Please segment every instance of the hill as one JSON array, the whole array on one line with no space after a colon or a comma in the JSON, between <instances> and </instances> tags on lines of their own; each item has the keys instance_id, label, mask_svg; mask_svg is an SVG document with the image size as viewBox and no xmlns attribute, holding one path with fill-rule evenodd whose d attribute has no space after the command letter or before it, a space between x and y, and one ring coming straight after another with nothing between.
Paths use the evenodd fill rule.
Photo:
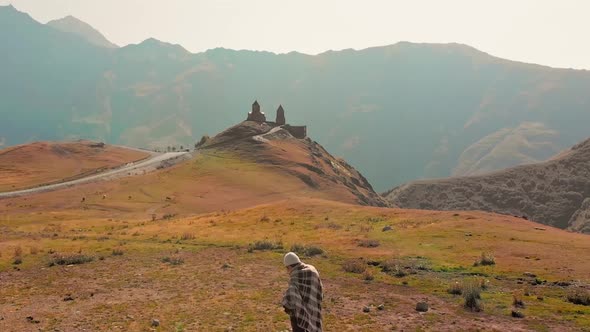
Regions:
<instances>
[{"instance_id":1,"label":"hill","mask_svg":"<svg viewBox=\"0 0 590 332\"><path fill-rule=\"evenodd\" d=\"M210 139L208 144L197 151L193 159L159 171L113 181L88 183L61 190L36 194L28 198L23 211L43 211L49 209L59 210L64 209L83 210L87 214L96 213L101 215L108 211L112 216L132 214L138 216L189 214L210 212L221 209L235 209L297 197L311 197L362 205L387 206L387 202L375 192L363 176L344 161L333 157L317 143L308 138L302 139L295 138L284 129L254 122L246 120ZM17 198L7 200L7 213L22 213L23 209Z\"/></svg>"},{"instance_id":2,"label":"hill","mask_svg":"<svg viewBox=\"0 0 590 332\"><path fill-rule=\"evenodd\" d=\"M360 170L379 191L416 179L477 174L525 163L541 161L587 137L590 73L582 70L558 69L500 59L465 45L455 44L419 44L406 42L360 50L331 51L312 56L294 52L286 54L219 49L193 54L178 46L151 39L139 44L110 49L93 45L79 37L39 23L9 7L0 7L0 43L6 51L0 64L0 92L1 108L0 141L13 145L36 140L61 140L65 138L86 138L130 146L158 148L175 145L192 146L203 134L215 134L242 119L240 108L256 97L265 101L265 106L273 109L280 104L286 105L293 121L313 124L309 129L310 135L335 155L343 158Z\"/></svg>"},{"instance_id":3,"label":"hill","mask_svg":"<svg viewBox=\"0 0 590 332\"><path fill-rule=\"evenodd\" d=\"M65 18L49 21L46 25L64 32L71 33L79 36L83 38L89 42L95 45L102 47L110 48L114 48L119 47L109 41L98 31L88 24L72 16L63 17Z\"/></svg>"},{"instance_id":4,"label":"hill","mask_svg":"<svg viewBox=\"0 0 590 332\"><path fill-rule=\"evenodd\" d=\"M33 187L44 184L82 177L122 165L149 157L149 153L100 143L85 141L75 142L39 142L11 147L0 150L0 192L9 191Z\"/></svg>"},{"instance_id":5,"label":"hill","mask_svg":"<svg viewBox=\"0 0 590 332\"><path fill-rule=\"evenodd\" d=\"M512 215L523 216L541 223L580 232L590 233L590 217L587 212L590 194L590 138L576 145L546 162L520 166L478 176L416 181L395 188L385 194L387 199L398 206L406 208L416 208L434 210L480 210Z\"/></svg>"}]
</instances>

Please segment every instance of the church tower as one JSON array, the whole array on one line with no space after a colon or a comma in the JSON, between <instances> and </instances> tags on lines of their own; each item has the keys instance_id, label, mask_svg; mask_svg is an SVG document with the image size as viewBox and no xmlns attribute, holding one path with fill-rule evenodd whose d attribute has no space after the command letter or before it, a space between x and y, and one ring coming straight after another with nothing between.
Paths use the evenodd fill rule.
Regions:
<instances>
[{"instance_id":1,"label":"church tower","mask_svg":"<svg viewBox=\"0 0 590 332\"><path fill-rule=\"evenodd\" d=\"M247 120L250 121L262 122L266 122L266 118L264 113L260 111L260 106L259 104L256 100L252 105L252 111L248 113Z\"/></svg>"},{"instance_id":2,"label":"church tower","mask_svg":"<svg viewBox=\"0 0 590 332\"><path fill-rule=\"evenodd\" d=\"M283 105L279 105L279 106L276 113L276 121L275 121L278 125L282 125L286 124L286 121L283 107L281 106Z\"/></svg>"}]
</instances>

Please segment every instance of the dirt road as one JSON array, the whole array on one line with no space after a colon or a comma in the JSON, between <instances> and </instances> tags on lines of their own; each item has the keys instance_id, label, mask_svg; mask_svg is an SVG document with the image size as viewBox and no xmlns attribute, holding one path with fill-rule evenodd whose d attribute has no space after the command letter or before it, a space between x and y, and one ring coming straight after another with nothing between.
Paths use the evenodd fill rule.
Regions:
<instances>
[{"instance_id":1,"label":"dirt road","mask_svg":"<svg viewBox=\"0 0 590 332\"><path fill-rule=\"evenodd\" d=\"M0 199L5 198L22 196L61 189L81 184L102 180L107 180L122 177L141 174L164 167L168 167L192 157L189 152L170 152L166 153L153 155L151 158L134 163L129 163L121 167L79 179L54 184L44 185L34 188L8 192L0 192Z\"/></svg>"}]
</instances>

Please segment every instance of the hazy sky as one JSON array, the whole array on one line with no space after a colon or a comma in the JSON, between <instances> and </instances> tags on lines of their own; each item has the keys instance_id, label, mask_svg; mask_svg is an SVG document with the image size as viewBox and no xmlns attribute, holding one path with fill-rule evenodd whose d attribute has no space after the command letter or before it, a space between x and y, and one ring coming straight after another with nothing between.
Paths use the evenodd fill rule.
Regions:
<instances>
[{"instance_id":1,"label":"hazy sky","mask_svg":"<svg viewBox=\"0 0 590 332\"><path fill-rule=\"evenodd\" d=\"M361 48L391 44L401 41L424 42L454 42L465 43L499 57L560 67L590 69L590 19L590 0L584 0L379 0L117 0L0 0L1 5L12 4L42 23L70 14L92 25L113 42L120 45L140 42L149 37L180 44L194 53L216 47L263 50L281 53L295 50L303 53L316 54L330 49Z\"/></svg>"}]
</instances>

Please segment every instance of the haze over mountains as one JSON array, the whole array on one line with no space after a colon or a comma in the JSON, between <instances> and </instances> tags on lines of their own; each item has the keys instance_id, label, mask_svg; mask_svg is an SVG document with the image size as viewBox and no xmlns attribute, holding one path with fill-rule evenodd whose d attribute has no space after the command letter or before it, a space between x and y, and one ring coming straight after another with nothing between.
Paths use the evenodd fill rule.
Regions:
<instances>
[{"instance_id":1,"label":"haze over mountains","mask_svg":"<svg viewBox=\"0 0 590 332\"><path fill-rule=\"evenodd\" d=\"M70 17L44 26L9 6L0 8L0 42L3 46L0 67L0 95L1 105L0 142L12 145L34 140L53 140L84 138L134 146L160 148L176 144L191 145L203 135L215 133L242 119L245 106L255 98L266 101L261 106L272 111L282 102L293 123L308 123L310 135L335 155L343 157L363 173L377 190L381 191L417 178L476 174L524 163L542 161L588 136L590 73L586 71L550 68L499 59L465 45L404 43L361 50L330 51L314 56L294 52L286 54L216 49L194 55L180 46L150 39L138 44L117 48L90 27Z\"/></svg>"}]
</instances>

